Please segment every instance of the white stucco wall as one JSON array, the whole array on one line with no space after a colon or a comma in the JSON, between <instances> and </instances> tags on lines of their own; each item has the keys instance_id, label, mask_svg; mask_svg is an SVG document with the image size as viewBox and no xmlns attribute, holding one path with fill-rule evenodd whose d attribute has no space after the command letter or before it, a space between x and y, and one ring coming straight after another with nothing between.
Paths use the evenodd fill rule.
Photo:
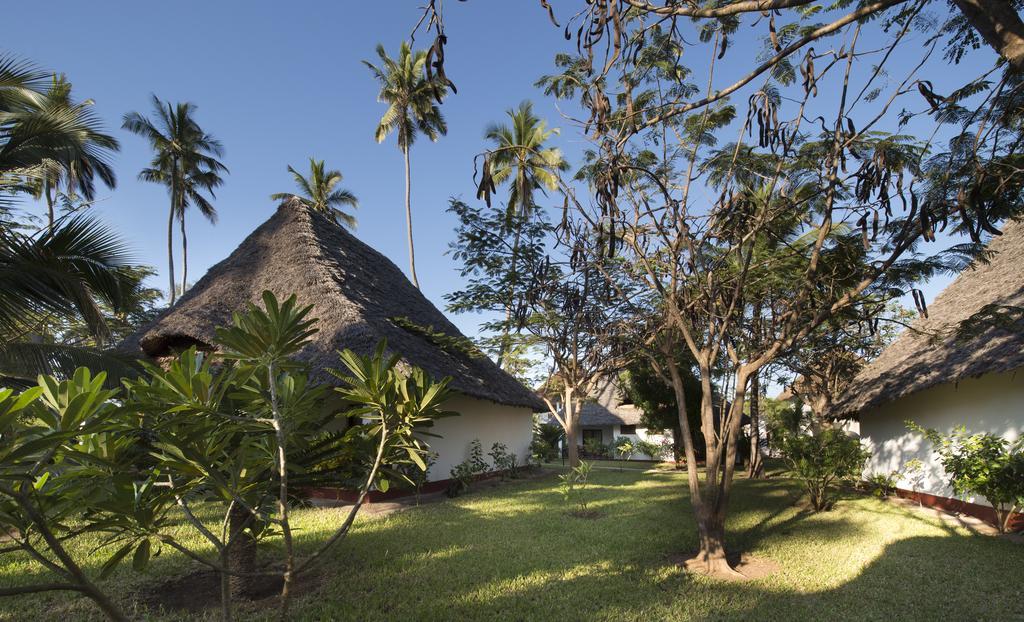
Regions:
<instances>
[{"instance_id":1,"label":"white stucco wall","mask_svg":"<svg viewBox=\"0 0 1024 622\"><path fill-rule=\"evenodd\" d=\"M445 403L444 408L461 414L457 416L439 419L429 431L441 437L421 437L440 456L431 468L428 476L430 481L448 479L452 467L468 458L469 444L475 439L479 439L485 459L490 465L489 452L493 443L502 442L517 455L521 464L525 464L529 456L529 448L532 438L533 419L531 409L503 405L458 394Z\"/></svg>"},{"instance_id":2,"label":"white stucco wall","mask_svg":"<svg viewBox=\"0 0 1024 622\"><path fill-rule=\"evenodd\" d=\"M613 444L619 438L624 436L638 440L660 444L665 439L671 440L671 434L663 434L659 431L636 427L636 434L622 434L620 424L608 426L584 426L588 429L596 429L600 428L602 431L602 442L607 445ZM649 456L645 454L637 452L632 455L630 459L661 459L666 456ZM583 443L583 434L581 425L581 429L577 431L577 442L581 447Z\"/></svg>"},{"instance_id":3,"label":"white stucco wall","mask_svg":"<svg viewBox=\"0 0 1024 622\"><path fill-rule=\"evenodd\" d=\"M1024 434L1024 370L995 374L934 387L861 414L860 433L862 442L872 453L865 470L865 476L902 470L907 461L918 457L924 464L923 473L916 479L902 478L897 485L901 488L946 497L955 496L937 457L933 453L931 443L907 429L905 421L910 419L924 427L948 433L959 425L964 425L969 433L987 432L1000 435L1012 442ZM967 498L966 501L987 505L983 498Z\"/></svg>"}]
</instances>

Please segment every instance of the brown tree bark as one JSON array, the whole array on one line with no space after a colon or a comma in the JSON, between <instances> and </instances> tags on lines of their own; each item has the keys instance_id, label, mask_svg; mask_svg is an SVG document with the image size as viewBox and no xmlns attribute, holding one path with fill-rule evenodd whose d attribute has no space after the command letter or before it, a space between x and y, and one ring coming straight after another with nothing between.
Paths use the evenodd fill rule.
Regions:
<instances>
[{"instance_id":1,"label":"brown tree bark","mask_svg":"<svg viewBox=\"0 0 1024 622\"><path fill-rule=\"evenodd\" d=\"M995 51L1018 70L1024 70L1024 22L1008 0L953 0L968 22Z\"/></svg>"},{"instance_id":2,"label":"brown tree bark","mask_svg":"<svg viewBox=\"0 0 1024 622\"><path fill-rule=\"evenodd\" d=\"M686 462L687 481L698 531L698 546L697 559L708 573L719 576L738 575L728 564L725 543L725 520L728 498L727 482L721 476L722 444L715 439L713 416L709 376L702 373L703 392L701 410L706 449L705 484L701 486L696 459L696 455L686 410L685 391L682 377L677 366L670 359L666 365L676 399L678 416ZM727 458L735 460L734 450Z\"/></svg>"},{"instance_id":3,"label":"brown tree bark","mask_svg":"<svg viewBox=\"0 0 1024 622\"><path fill-rule=\"evenodd\" d=\"M228 544L228 551L229 569L236 572L252 573L256 572L256 543L249 528L251 514L237 503L230 508L229 517L229 526L230 534ZM252 576L245 576L231 575L230 580L230 590L232 598L236 599L248 596L252 587Z\"/></svg>"},{"instance_id":4,"label":"brown tree bark","mask_svg":"<svg viewBox=\"0 0 1024 622\"><path fill-rule=\"evenodd\" d=\"M574 402L573 390L567 387L564 391L563 405L564 411L566 436L569 464L571 468L577 467L580 462L578 447L576 440L577 426L577 415Z\"/></svg>"},{"instance_id":5,"label":"brown tree bark","mask_svg":"<svg viewBox=\"0 0 1024 622\"><path fill-rule=\"evenodd\" d=\"M750 439L750 456L748 474L750 478L759 479L764 477L764 463L761 449L760 426L760 392L759 373L753 373L750 383L751 389L751 394L749 399L751 428Z\"/></svg>"}]
</instances>

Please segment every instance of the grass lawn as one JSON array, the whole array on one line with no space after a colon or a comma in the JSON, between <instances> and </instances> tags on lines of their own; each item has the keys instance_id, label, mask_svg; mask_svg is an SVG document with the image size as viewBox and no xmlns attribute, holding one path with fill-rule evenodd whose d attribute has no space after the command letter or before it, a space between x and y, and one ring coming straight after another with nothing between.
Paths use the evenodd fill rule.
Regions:
<instances>
[{"instance_id":1,"label":"grass lawn","mask_svg":"<svg viewBox=\"0 0 1024 622\"><path fill-rule=\"evenodd\" d=\"M680 471L601 470L592 475L592 505L605 515L595 520L569 518L554 478L524 481L383 517L365 518L320 568L318 580L294 604L295 619L496 620L881 619L1024 619L1024 545L993 537L973 535L907 509L866 497L845 498L833 512L812 515L794 506L795 487L785 480L738 481L729 525L729 546L778 563L780 572L746 583L725 583L686 574L668 560L671 555L696 548L695 530L685 497L685 480ZM145 576L123 568L104 583L131 613L153 620L181 619L181 613L146 611L137 595L195 566L167 549ZM101 619L90 602L68 594L51 593L0 601L0 620ZM300 542L308 548L342 518L337 510L300 510ZM4 559L0 571L0 585L36 580L27 562ZM275 612L269 600L260 605L247 605L238 619L270 620ZM95 570L103 559L97 554L90 564ZM87 555L88 543L81 543L78 553Z\"/></svg>"}]
</instances>

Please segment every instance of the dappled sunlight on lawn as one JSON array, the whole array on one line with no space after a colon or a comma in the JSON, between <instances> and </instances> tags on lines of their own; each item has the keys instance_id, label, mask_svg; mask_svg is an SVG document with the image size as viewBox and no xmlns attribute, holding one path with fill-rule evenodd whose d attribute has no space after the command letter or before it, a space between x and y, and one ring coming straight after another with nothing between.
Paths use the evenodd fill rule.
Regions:
<instances>
[{"instance_id":1,"label":"dappled sunlight on lawn","mask_svg":"<svg viewBox=\"0 0 1024 622\"><path fill-rule=\"evenodd\" d=\"M696 531L688 505L684 472L595 471L588 492L589 506L601 513L594 519L573 518L554 478L510 482L440 503L427 504L389 515L361 516L350 534L317 566L319 588L295 601L295 619L500 620L823 619L956 618L1014 619L1024 617L1024 599L1020 585L1008 580L1024 566L1024 547L998 538L977 536L905 507L854 494L845 495L833 511L815 514L801 508L798 486L786 479L736 481L727 529L729 548L777 563L779 572L746 583L725 583L685 573L672 559L696 548ZM294 512L300 553L309 553L346 518L344 509L302 509ZM123 599L196 566L166 551L148 577L118 570L114 578ZM99 619L86 602L61 593L45 600L66 619ZM3 568L4 579L32 580L21 563ZM254 606L245 610L246 620L273 619L272 610ZM279 559L279 541L261 546L261 559ZM98 568L103 556L90 557L90 568ZM151 620L172 620L175 616L153 614Z\"/></svg>"}]
</instances>

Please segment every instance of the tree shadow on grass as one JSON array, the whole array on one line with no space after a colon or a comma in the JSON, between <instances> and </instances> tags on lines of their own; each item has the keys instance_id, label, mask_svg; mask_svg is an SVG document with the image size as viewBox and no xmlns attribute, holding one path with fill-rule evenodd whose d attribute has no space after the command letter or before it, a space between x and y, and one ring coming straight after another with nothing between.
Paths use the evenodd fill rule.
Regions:
<instances>
[{"instance_id":1,"label":"tree shadow on grass","mask_svg":"<svg viewBox=\"0 0 1024 622\"><path fill-rule=\"evenodd\" d=\"M541 562L525 572L508 562L492 565L491 572L468 582L456 573L440 589L424 590L424 577L461 562L450 558L445 564L387 576L394 590L382 589L389 582L374 582L372 588L346 574L335 579L350 590L347 594L333 592L329 599L301 609L303 616L316 617L329 613L332 619L557 619L561 620L698 619L1018 619L1024 612L1020 589L1009 581L992 583L992 576L1009 577L1024 559L1019 554L993 566L989 555L1002 550L974 551L970 539L942 536L912 538L891 543L873 561L847 579L809 591L792 586L783 575L749 583L726 583L687 575L669 564L654 567L615 558L582 558L581 563L546 566ZM478 549L464 554L482 556L488 553Z\"/></svg>"},{"instance_id":2,"label":"tree shadow on grass","mask_svg":"<svg viewBox=\"0 0 1024 622\"><path fill-rule=\"evenodd\" d=\"M782 572L750 583L726 584L686 574L670 560L674 554L696 548L696 533L682 475L629 477L632 487L623 487L615 474L595 478L592 504L606 514L599 520L579 520L566 516L567 506L553 481L526 481L391 515L359 520L355 529L315 569L318 587L295 602L295 619L672 619L917 618L917 611L957 618L1020 618L1024 600L1010 578L1024 566L1024 548L992 538L966 537L902 508L859 497L843 500L835 511L814 515L793 506L793 482L737 480L728 527L728 546L779 562ZM344 518L342 511L304 510L297 539L300 554L310 553ZM242 607L239 619L273 619L274 604ZM180 561L159 559L149 588L159 584L157 578L182 567ZM891 521L909 537L887 533L874 524ZM262 546L262 559L280 559L278 545ZM153 619L181 619L173 613L153 614ZM130 610L139 597L122 594ZM872 549L858 557L858 546ZM75 614L92 608L76 605Z\"/></svg>"}]
</instances>

